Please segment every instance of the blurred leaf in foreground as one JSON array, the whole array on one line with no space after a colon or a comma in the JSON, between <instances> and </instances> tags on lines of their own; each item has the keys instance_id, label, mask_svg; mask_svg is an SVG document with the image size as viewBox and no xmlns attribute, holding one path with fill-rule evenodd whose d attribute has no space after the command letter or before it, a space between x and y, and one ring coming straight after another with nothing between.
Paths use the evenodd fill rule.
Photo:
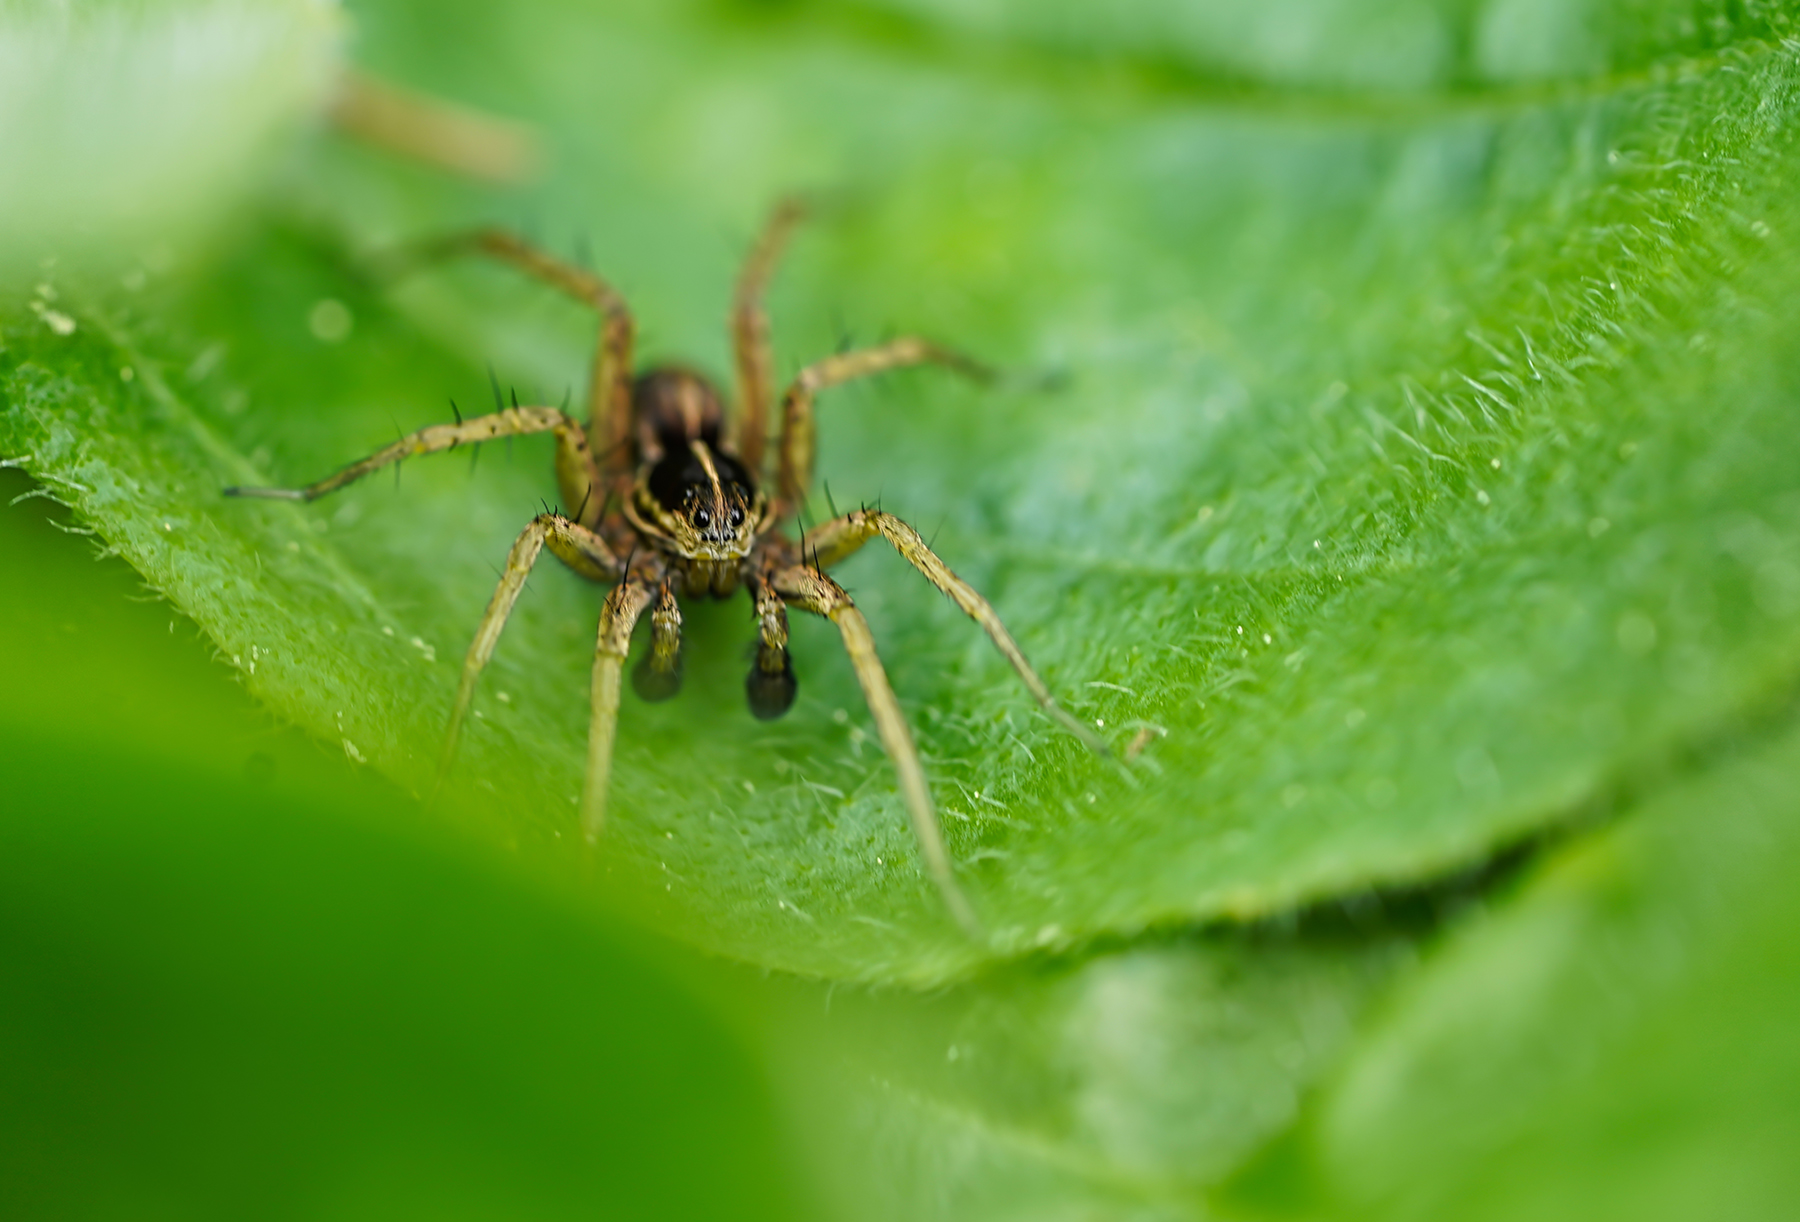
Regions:
<instances>
[{"instance_id":1,"label":"blurred leaf in foreground","mask_svg":"<svg viewBox=\"0 0 1800 1222\"><path fill-rule=\"evenodd\" d=\"M8 959L0 984L0 1174L10 1217L794 1217L764 1087L727 1030L645 958L510 882L372 827L369 815L269 800L261 790L57 740L10 734L0 764L6 814L0 821L0 934Z\"/></svg>"},{"instance_id":2,"label":"blurred leaf in foreground","mask_svg":"<svg viewBox=\"0 0 1800 1222\"><path fill-rule=\"evenodd\" d=\"M1355 911L1321 912L1283 926L1211 933L1104 951L1077 962L1028 962L931 996L778 983L765 1026L784 1092L797 1101L807 1158L849 1217L898 1220L1198 1216L1203 1191L1294 1120L1300 1098L1351 1043L1368 1005L1413 961L1423 904L1384 910L1372 901Z\"/></svg>"},{"instance_id":3,"label":"blurred leaf in foreground","mask_svg":"<svg viewBox=\"0 0 1800 1222\"><path fill-rule=\"evenodd\" d=\"M1792 881L1800 867L1800 738L1786 722L1772 740L1726 757L1701 778L1651 798L1625 822L1557 852L1518 895L1454 938L1393 998L1295 1133L1263 1155L1235 1187L1233 1202L1251 1216L1420 1219L1771 1218L1787 1214L1800 1186L1792 1151L1800 1146L1800 1047L1792 1021L1800 1006L1800 897Z\"/></svg>"}]
</instances>

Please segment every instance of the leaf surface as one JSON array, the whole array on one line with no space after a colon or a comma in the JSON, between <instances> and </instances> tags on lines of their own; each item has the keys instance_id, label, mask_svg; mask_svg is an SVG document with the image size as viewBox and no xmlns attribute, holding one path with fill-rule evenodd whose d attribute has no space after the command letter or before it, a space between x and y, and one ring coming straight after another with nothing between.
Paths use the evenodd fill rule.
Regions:
<instances>
[{"instance_id":1,"label":"leaf surface","mask_svg":"<svg viewBox=\"0 0 1800 1222\"><path fill-rule=\"evenodd\" d=\"M721 319L731 275L765 201L793 187L824 186L833 205L800 243L773 298L782 370L854 338L924 329L1018 372L994 390L923 373L833 394L822 410L822 469L839 504L876 500L920 525L950 563L988 594L1057 692L1137 761L1130 774L1087 756L1035 712L978 632L891 557L868 554L845 565L917 731L954 853L995 942L967 944L937 908L846 661L823 625L796 624L802 697L786 722L762 727L742 711L744 606L689 608L688 689L677 703L624 709L607 887L633 889L662 928L749 962L835 977L934 983L1026 949L1287 907L1458 870L1567 818L1641 763L1790 688L1800 654L1795 365L1794 59L1781 10L1759 9L1573 65L1554 79L1439 73L1398 98L1340 72L1325 96L1271 71L1244 97L1080 48L1046 58L1003 25L998 45L917 38L878 20L723 6L478 12L426 39L436 15L398 5L366 13L363 49L374 68L542 124L560 169L529 201L545 240L567 250L577 230L644 319L646 353L728 368ZM385 294L370 286L359 252L384 240L517 213L518 202L324 146L267 208L141 291L70 283L68 336L22 302L5 316L0 440L200 624L276 711L422 790L465 646L511 538L554 488L544 443L408 468L308 508L225 502L223 484L306 481L485 394L486 361L529 397L554 401L582 374L591 327L575 309L489 269L459 269ZM458 785L497 836L569 875L597 591L563 572L537 576L483 686Z\"/></svg>"}]
</instances>

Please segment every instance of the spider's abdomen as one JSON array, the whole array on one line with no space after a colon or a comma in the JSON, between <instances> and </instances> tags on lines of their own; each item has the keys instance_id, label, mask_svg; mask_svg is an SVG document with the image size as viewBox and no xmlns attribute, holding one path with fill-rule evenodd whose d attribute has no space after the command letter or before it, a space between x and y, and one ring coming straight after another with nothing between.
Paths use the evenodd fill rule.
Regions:
<instances>
[{"instance_id":1,"label":"spider's abdomen","mask_svg":"<svg viewBox=\"0 0 1800 1222\"><path fill-rule=\"evenodd\" d=\"M632 409L639 461L653 464L669 453L684 451L693 440L701 440L715 452L719 449L723 418L721 398L709 380L696 371L676 366L654 368L639 375L632 385Z\"/></svg>"}]
</instances>

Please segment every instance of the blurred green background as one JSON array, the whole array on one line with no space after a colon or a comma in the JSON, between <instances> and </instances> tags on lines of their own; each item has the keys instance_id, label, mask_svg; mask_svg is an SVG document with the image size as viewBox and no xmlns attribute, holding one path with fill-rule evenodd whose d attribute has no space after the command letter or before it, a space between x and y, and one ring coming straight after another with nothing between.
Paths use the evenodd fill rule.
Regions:
<instances>
[{"instance_id":1,"label":"blurred green background","mask_svg":"<svg viewBox=\"0 0 1800 1222\"><path fill-rule=\"evenodd\" d=\"M0 14L0 906L0 1200L8 1217L1767 1218L1788 1212L1800 1135L1797 746L1792 697L1800 670L1800 91L1795 4L1400 0L1084 4L1065 0L726 0L510 5L165 0L67 5L13 1ZM486 678L450 796L421 806L460 659L512 536L555 490L545 439L414 464L309 507L223 500L223 485L308 481L505 383L539 402L579 392L593 321L503 270L469 265L385 285L370 257L394 241L470 223L504 223L605 271L635 306L644 356L729 369L723 313L737 265L771 202L800 189L822 202L772 290L778 368L904 331L954 342L1006 371L987 388L920 371L832 393L821 405L821 470L837 503L882 500L990 597L1061 698L1133 762L1095 761L1037 714L982 636L890 555L845 565L918 736L960 874L994 939L963 939L935 900L835 633L795 623L800 701L772 726L742 708L746 605L691 606L682 698L624 707L608 847L598 870L575 847L588 659L601 591L551 567L535 576ZM406 90L408 122L376 130L373 88Z\"/></svg>"}]
</instances>

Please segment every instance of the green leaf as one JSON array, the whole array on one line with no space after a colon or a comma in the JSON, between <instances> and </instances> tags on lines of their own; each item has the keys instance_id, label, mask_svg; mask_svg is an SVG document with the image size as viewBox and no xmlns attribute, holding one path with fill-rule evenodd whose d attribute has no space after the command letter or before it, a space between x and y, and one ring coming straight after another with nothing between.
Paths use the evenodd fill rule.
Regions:
<instances>
[{"instance_id":1,"label":"green leaf","mask_svg":"<svg viewBox=\"0 0 1800 1222\"><path fill-rule=\"evenodd\" d=\"M1790 1154L1800 1136L1794 1105L1800 1076L1791 1018L1800 1002L1800 959L1793 934L1800 915L1792 880L1800 861L1800 826L1793 798L1800 784L1800 738L1790 721L1763 744L1734 743L1706 776L1651 798L1624 823L1565 848L1547 861L1518 895L1451 939L1395 997L1293 1134L1266 1153L1234 1187L1235 1203L1254 1216L1510 1219L1772 1217L1785 1213L1800 1186Z\"/></svg>"},{"instance_id":2,"label":"green leaf","mask_svg":"<svg viewBox=\"0 0 1800 1222\"><path fill-rule=\"evenodd\" d=\"M869 1218L1192 1217L1201 1210L1202 1192L1294 1119L1300 1097L1348 1046L1370 1002L1413 962L1418 913L1369 907L1314 915L1297 926L1195 936L1100 952L1080 962L1033 962L930 996L777 983L764 1010L765 1039L809 1154L843 1216Z\"/></svg>"},{"instance_id":3,"label":"green leaf","mask_svg":"<svg viewBox=\"0 0 1800 1222\"><path fill-rule=\"evenodd\" d=\"M1625 0L1581 0L1552 4L1529 0L1470 5L1431 0L1389 0L1381 4L1347 4L1326 0L1275 0L1254 6L1149 0L1123 0L1102 6L1066 0L866 0L858 7L886 12L917 39L935 33L942 46L975 44L1033 55L1039 65L1115 57L1175 88L1267 99L1270 92L1337 94L1351 101L1566 82L1585 86L1597 78L1663 68L1672 60L1703 57L1746 37L1778 39L1790 17L1780 4L1751 2L1726 11L1722 5L1643 4Z\"/></svg>"},{"instance_id":4,"label":"green leaf","mask_svg":"<svg viewBox=\"0 0 1800 1222\"><path fill-rule=\"evenodd\" d=\"M536 1217L794 1217L798 1201L781 1159L767 1090L728 1027L668 974L679 956L592 928L517 879L394 833L378 806L349 786L300 804L251 781L223 782L207 774L51 737L10 734L0 764L7 800L0 826L0 935L7 947L0 1033L0 1167L13 1217Z\"/></svg>"},{"instance_id":5,"label":"green leaf","mask_svg":"<svg viewBox=\"0 0 1800 1222\"><path fill-rule=\"evenodd\" d=\"M542 124L560 170L529 202L545 239L565 250L578 227L646 321L648 353L728 367L720 318L734 264L764 203L784 189L824 185L838 202L801 241L773 301L784 370L855 335L921 328L1019 372L993 391L919 374L833 395L823 409L823 470L839 503L875 499L916 522L995 604L1059 693L1117 744L1148 743L1131 776L1090 758L1037 715L978 633L889 556L846 565L920 738L954 854L996 937L987 949L960 939L927 885L849 670L828 629L796 625L802 698L785 723L759 727L742 711L743 607L690 608L689 689L677 703L625 708L605 890L648 892L646 917L700 945L759 964L853 979L940 981L1021 950L1214 918L1243 917L1457 869L1568 818L1638 766L1791 687L1800 653L1792 299L1796 273L1794 56L1780 9L1733 10L1683 32L1601 38L1606 53L1541 72L1465 56L1399 98L1346 67L1301 90L1278 72L1240 97L1095 46L1045 55L1027 37L990 46L806 7L634 6L604 18L555 10L432 10L371 9L362 46L372 67ZM553 487L545 447L408 467L400 494L377 480L309 508L222 502L222 484L306 481L485 394L481 364L554 401L584 367L591 322L496 271L459 270L381 297L324 230L349 231L353 246L517 213L519 204L323 147L263 214L141 292L68 284L75 334L58 335L22 304L2 321L0 438L210 634L272 708L416 788L435 753L457 666L509 540ZM551 871L569 875L597 590L548 571L536 578L487 679L459 777L466 799ZM1593 29L1626 31L1629 13L1593 9Z\"/></svg>"}]
</instances>

